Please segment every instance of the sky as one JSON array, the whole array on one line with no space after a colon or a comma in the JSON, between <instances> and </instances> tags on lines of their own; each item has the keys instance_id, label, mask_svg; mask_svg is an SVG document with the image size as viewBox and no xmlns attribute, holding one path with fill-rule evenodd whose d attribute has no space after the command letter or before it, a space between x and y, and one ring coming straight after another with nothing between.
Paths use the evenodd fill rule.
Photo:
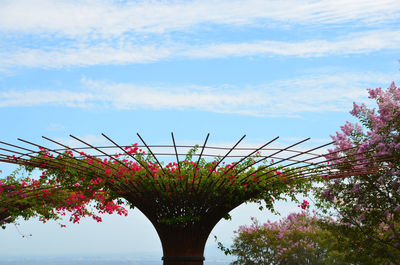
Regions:
<instances>
[{"instance_id":1,"label":"sky","mask_svg":"<svg viewBox=\"0 0 400 265\"><path fill-rule=\"evenodd\" d=\"M309 1L305 0L189 1L31 0L0 0L0 118L1 124L0 141L18 144L17 137L48 145L40 136L44 136L70 143L72 134L98 146L107 143L100 133L106 134L121 144L139 143L136 133L140 133L148 144L172 144L170 133L174 132L176 144L201 144L210 132L209 144L231 146L246 133L242 146L259 146L280 135L278 146L285 146L308 137L312 139L298 148L306 149L330 142L330 135L335 133L346 120L354 121L349 113L354 101L372 104L367 97L366 88L388 87L392 81L400 83L400 0L335 0ZM36 220L20 221L19 227L10 226L0 233L0 254L133 253L152 253L161 256L161 245L154 229L141 213L135 210L130 212L129 217L105 216L103 223L98 224L89 219L61 230L56 223L42 224ZM211 233L228 245L232 242L233 232L240 224L250 223L250 216L255 216L262 220L278 218L267 212L259 212L255 205L244 205L232 211L233 221L221 221ZM276 205L283 214L297 210L296 203ZM0 163L1 177L7 176L15 167ZM210 237L208 243L209 249L216 249L214 240ZM34 234L26 240L20 234Z\"/></svg>"}]
</instances>

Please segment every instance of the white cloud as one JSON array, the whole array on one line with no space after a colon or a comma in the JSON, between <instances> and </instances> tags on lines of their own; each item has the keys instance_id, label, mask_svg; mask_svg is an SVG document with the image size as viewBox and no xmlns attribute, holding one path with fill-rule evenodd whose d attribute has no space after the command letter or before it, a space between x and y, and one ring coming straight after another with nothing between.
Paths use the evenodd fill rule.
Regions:
<instances>
[{"instance_id":1,"label":"white cloud","mask_svg":"<svg viewBox=\"0 0 400 265\"><path fill-rule=\"evenodd\" d=\"M43 49L18 49L6 52L0 52L0 70L18 66L27 67L54 68L111 64L145 63L176 58L223 58L239 56L287 56L310 57L367 53L388 49L400 49L400 31L367 31L362 33L352 34L333 41L321 40L312 40L296 42L268 41L237 43L222 43L200 46L180 44L150 45L136 46L129 44L117 46L105 43L100 45L61 48Z\"/></svg>"},{"instance_id":2,"label":"white cloud","mask_svg":"<svg viewBox=\"0 0 400 265\"><path fill-rule=\"evenodd\" d=\"M126 83L110 83L86 79L82 80L83 90L75 92L70 91L38 90L31 90L19 91L13 90L0 92L0 107L50 105L60 105L72 107L94 107L99 106L122 110L139 109L149 109L158 110L162 109L197 110L221 113L232 113L256 116L297 116L303 112L349 111L353 101L366 100L366 87L373 85L379 85L388 86L394 76L389 74L371 73L341 73L336 75L322 74L304 76L287 80L274 81L268 84L241 88L233 86L210 87L190 86L181 87L161 86L142 86Z\"/></svg>"},{"instance_id":3,"label":"white cloud","mask_svg":"<svg viewBox=\"0 0 400 265\"><path fill-rule=\"evenodd\" d=\"M90 100L94 99L94 95L86 93L68 91L42 90L28 90L23 92L15 90L0 92L0 107L15 106L32 106L52 104L53 105L63 105L71 107L85 107Z\"/></svg>"},{"instance_id":4,"label":"white cloud","mask_svg":"<svg viewBox=\"0 0 400 265\"><path fill-rule=\"evenodd\" d=\"M320 40L312 40L297 42L267 41L262 41L250 43L224 43L212 45L208 45L201 47L193 47L181 53L185 56L197 58L219 58L234 56L272 55L294 56L307 57L315 57L342 54L352 54L367 53L387 49L398 49L400 46L400 31L369 31L361 33L351 34L334 41Z\"/></svg>"},{"instance_id":5,"label":"white cloud","mask_svg":"<svg viewBox=\"0 0 400 265\"><path fill-rule=\"evenodd\" d=\"M234 113L251 114L251 110L245 106L250 104L261 105L262 101L257 99L259 95L258 91L254 90L228 89L218 88L210 89L207 87L187 86L189 87L159 87L139 86L131 84L126 84L122 83L112 84L89 80L84 80L85 86L91 90L96 92L100 101L107 102L117 109L134 109L139 108L162 109L198 109L206 111L219 112L224 113L233 111Z\"/></svg>"},{"instance_id":6,"label":"white cloud","mask_svg":"<svg viewBox=\"0 0 400 265\"><path fill-rule=\"evenodd\" d=\"M120 48L102 45L97 46L92 46L76 48L66 48L49 50L33 49L20 49L16 51L0 53L0 68L5 68L13 66L37 67L46 68L57 68L75 66L87 66L109 64L143 63L160 60L169 57L174 50L170 48L166 48L150 46L127 46Z\"/></svg>"},{"instance_id":7,"label":"white cloud","mask_svg":"<svg viewBox=\"0 0 400 265\"><path fill-rule=\"evenodd\" d=\"M236 0L225 0L217 1L213 0L193 1L135 1L124 3L118 1L104 0L100 1L84 0L73 1L61 0L57 1L43 0L8 0L0 2L0 31L35 34L39 33L50 34L54 33L75 37L89 34L93 37L117 36L127 33L162 33L175 30L185 30L190 27L205 23L239 25L250 24L254 25L307 24L311 25L320 24L334 24L348 22L357 23L362 25L382 23L399 18L400 6L397 0L325 0L321 1L303 0L278 1L272 0L250 0L246 1Z\"/></svg>"}]
</instances>

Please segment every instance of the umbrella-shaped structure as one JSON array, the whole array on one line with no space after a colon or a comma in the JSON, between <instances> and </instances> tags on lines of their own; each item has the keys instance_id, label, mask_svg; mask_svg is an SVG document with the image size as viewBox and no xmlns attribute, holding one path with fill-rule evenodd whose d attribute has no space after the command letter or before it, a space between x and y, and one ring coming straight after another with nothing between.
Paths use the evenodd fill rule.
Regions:
<instances>
[{"instance_id":1,"label":"umbrella-shaped structure","mask_svg":"<svg viewBox=\"0 0 400 265\"><path fill-rule=\"evenodd\" d=\"M208 237L214 226L223 218L228 216L231 210L245 202L252 201L264 201L266 207L273 210L274 200L289 196L293 197L296 192L307 192L310 186L310 180L325 178L340 178L368 173L379 169L368 161L348 157L339 163L325 158L319 151L331 143L304 150L295 148L310 139L308 138L282 148L273 148L269 147L280 137L273 138L258 148L238 148L245 136L240 139L231 147L208 146L209 133L201 146L177 145L172 132L172 145L148 145L138 133L141 144L121 145L106 135L102 134L111 144L107 146L94 146L80 138L70 135L83 146L71 147L47 137L42 137L57 147L50 148L43 145L20 139L19 140L35 148L2 142L0 162L12 163L25 166L29 170L35 168L43 170L42 178L48 183L55 183L64 189L77 189L86 194L93 194L99 191L107 193L107 200L124 199L132 207L137 207L153 224L161 240L163 249L163 260L165 265L201 265L204 260L204 248ZM158 159L162 156L170 159L168 165ZM362 167L356 165L369 164ZM209 157L215 158L209 161Z\"/></svg>"}]
</instances>

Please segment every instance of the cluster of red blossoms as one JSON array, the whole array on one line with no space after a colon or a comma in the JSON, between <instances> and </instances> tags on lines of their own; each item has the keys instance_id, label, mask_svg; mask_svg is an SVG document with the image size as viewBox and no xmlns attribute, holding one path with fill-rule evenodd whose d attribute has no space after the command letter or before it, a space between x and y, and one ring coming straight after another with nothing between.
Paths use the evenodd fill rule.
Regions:
<instances>
[{"instance_id":1,"label":"cluster of red blossoms","mask_svg":"<svg viewBox=\"0 0 400 265\"><path fill-rule=\"evenodd\" d=\"M18 217L29 218L33 216L39 216L39 220L45 223L50 219L58 219L60 215L65 217L66 213L70 213L70 221L74 223L78 223L82 217L89 216L99 222L102 220L99 214L106 213L110 214L114 213L127 216L127 210L123 207L109 200L109 195L104 191L97 189L90 189L88 184L85 190L74 188L67 189L61 185L60 181L56 179L46 180L46 172L44 172L39 181L29 177L22 179L16 179L12 176L5 179L0 179L0 203L2 207L0 209L0 226L12 222ZM79 182L72 186L79 187Z\"/></svg>"},{"instance_id":2,"label":"cluster of red blossoms","mask_svg":"<svg viewBox=\"0 0 400 265\"><path fill-rule=\"evenodd\" d=\"M162 168L157 161L145 157L145 152L135 144L123 149L123 153L110 155L106 158L102 158L82 152L67 150L56 155L41 147L38 155L30 160L26 169L31 170L35 167L43 170L39 180L28 178L22 180L11 179L7 182L0 180L0 203L5 206L0 211L0 221L7 219L11 220L19 215L28 218L38 214L43 222L71 213L70 221L77 224L81 217L90 216L99 223L102 219L97 215L105 213L112 214L127 215L127 211L122 205L122 201L117 199L123 197L124 193L135 191L145 191L157 189L159 193L169 196L178 190L177 186L182 187L181 183L191 183L190 187L199 189L201 184L208 185L216 190L222 187L236 191L252 191L256 190L272 192L265 197L270 198L272 194L277 200L280 194L285 192L294 193L295 188L301 188L295 183L279 184L287 181L292 178L293 172L286 176L284 171L272 167L261 171L252 167L255 162L252 158L242 163L208 162L203 161L195 163L188 157L182 161L170 163ZM130 161L129 157L136 160Z\"/></svg>"},{"instance_id":3,"label":"cluster of red blossoms","mask_svg":"<svg viewBox=\"0 0 400 265\"><path fill-rule=\"evenodd\" d=\"M303 200L303 202L298 206L300 207L304 210L308 208L309 206L309 202L305 200Z\"/></svg>"}]
</instances>

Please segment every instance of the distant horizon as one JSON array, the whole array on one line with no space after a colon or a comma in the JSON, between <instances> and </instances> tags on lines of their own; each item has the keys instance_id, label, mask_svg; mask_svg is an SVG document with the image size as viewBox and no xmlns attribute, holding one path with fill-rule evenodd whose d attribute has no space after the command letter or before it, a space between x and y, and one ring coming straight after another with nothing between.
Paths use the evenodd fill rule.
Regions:
<instances>
[{"instance_id":1,"label":"distant horizon","mask_svg":"<svg viewBox=\"0 0 400 265\"><path fill-rule=\"evenodd\" d=\"M66 256L71 257L79 257L92 258L97 257L120 258L137 258L141 260L152 259L161 259L162 255L162 252L160 253L152 251L132 251L128 252L114 252L82 253L78 253L74 252L68 253L21 253L0 253L0 257L8 257L12 258L27 257L33 257L31 258L40 257L40 258L47 257L62 257ZM215 261L223 259L232 260L232 256L226 255L222 251L218 249L218 244L212 244L214 245L208 244L205 249L205 258L208 260Z\"/></svg>"},{"instance_id":2,"label":"distant horizon","mask_svg":"<svg viewBox=\"0 0 400 265\"><path fill-rule=\"evenodd\" d=\"M70 264L81 265L92 265L94 261L96 264L123 265L127 264L134 265L143 265L162 264L161 257L150 253L115 253L81 254L71 253L69 254L24 254L20 255L14 254L0 254L0 265L19 265L19 262L29 263L31 265L41 264L46 265L66 265ZM206 254L204 265L227 265L234 260L233 258L223 257L224 255L221 251L219 259L216 255L209 259Z\"/></svg>"}]
</instances>

